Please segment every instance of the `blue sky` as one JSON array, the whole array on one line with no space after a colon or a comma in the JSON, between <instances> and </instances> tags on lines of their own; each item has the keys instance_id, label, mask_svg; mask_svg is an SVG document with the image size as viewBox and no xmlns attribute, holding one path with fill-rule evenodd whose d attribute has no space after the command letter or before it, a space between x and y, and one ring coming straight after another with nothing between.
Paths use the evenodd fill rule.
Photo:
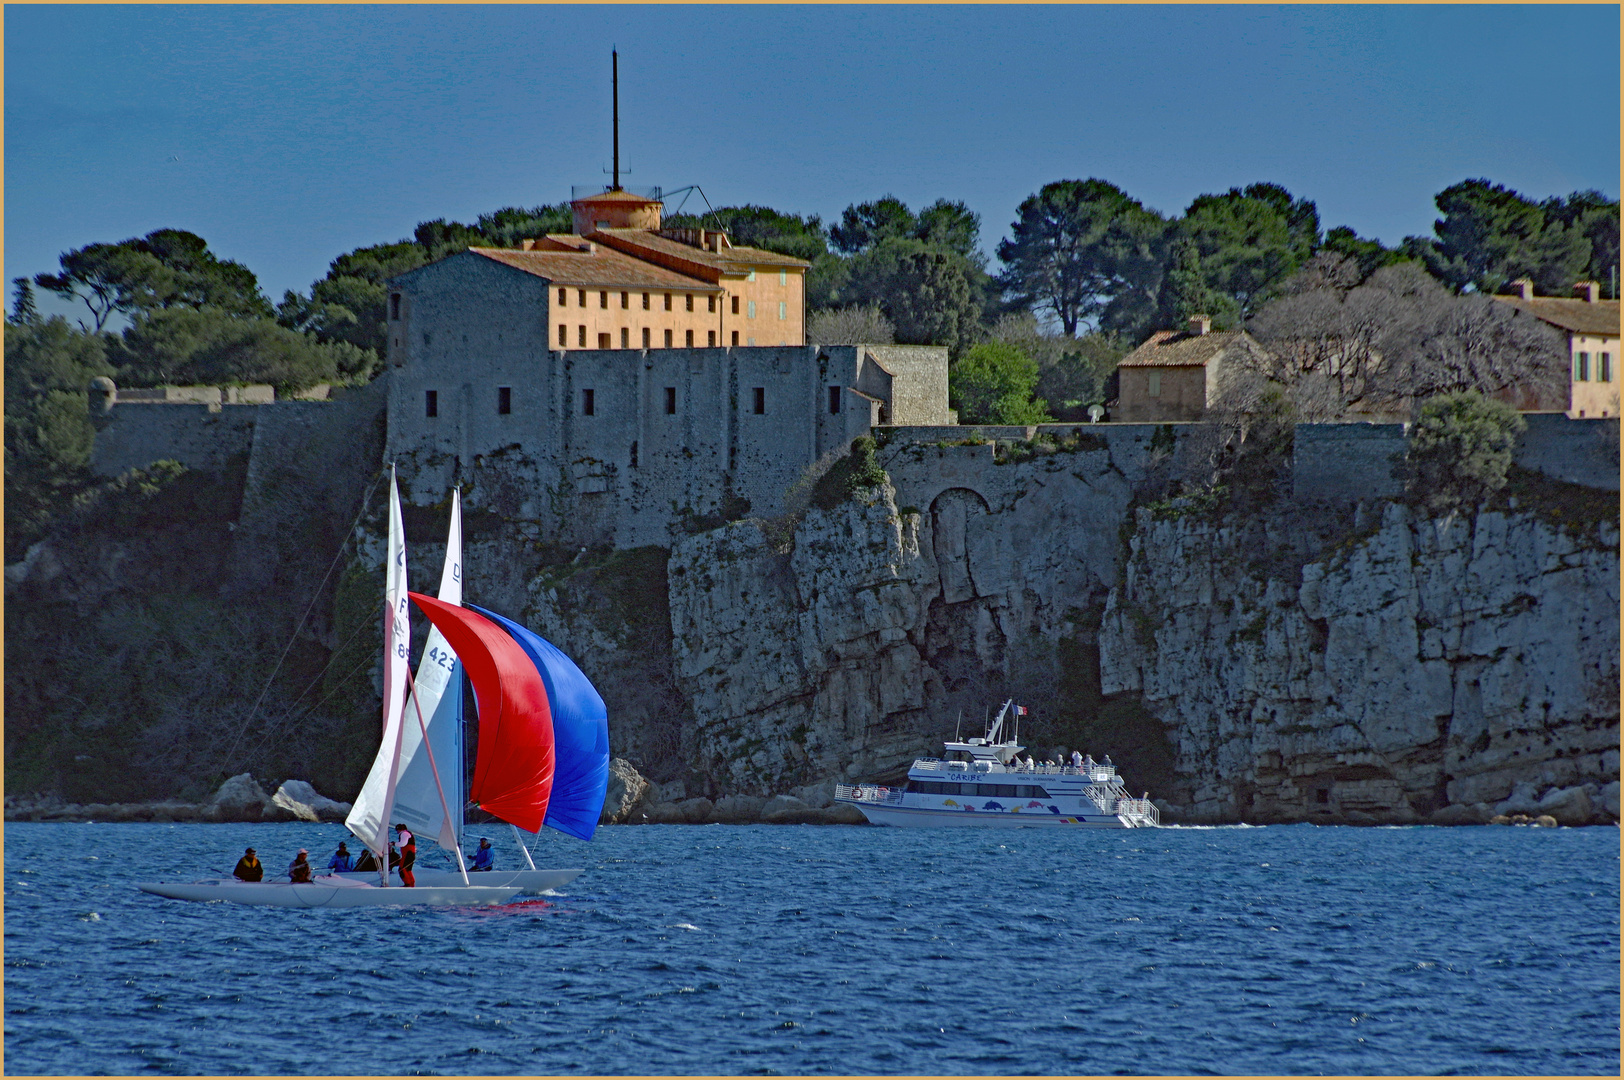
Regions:
<instances>
[{"instance_id":1,"label":"blue sky","mask_svg":"<svg viewBox=\"0 0 1624 1080\"><path fill-rule=\"evenodd\" d=\"M622 160L633 186L700 184L714 206L752 202L835 220L847 204L893 193L915 207L946 196L979 211L988 250L1006 233L1020 200L1051 180L1101 176L1163 213L1178 214L1195 195L1268 179L1317 202L1325 226L1344 224L1389 243L1431 229L1434 193L1463 178L1485 176L1538 198L1593 187L1617 197L1619 180L1619 9L1615 6L1002 6L417 6L5 6L5 277L54 270L59 251L172 225L204 235L218 254L247 263L273 300L322 276L332 258L357 246L407 237L418 221L566 200L572 184L601 183L610 160L609 47L621 49Z\"/></svg>"}]
</instances>

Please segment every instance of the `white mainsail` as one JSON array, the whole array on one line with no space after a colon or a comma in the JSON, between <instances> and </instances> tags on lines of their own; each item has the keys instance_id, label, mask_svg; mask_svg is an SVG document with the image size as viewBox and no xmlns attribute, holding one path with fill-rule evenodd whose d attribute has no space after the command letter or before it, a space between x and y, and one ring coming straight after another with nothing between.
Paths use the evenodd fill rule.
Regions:
<instances>
[{"instance_id":1,"label":"white mainsail","mask_svg":"<svg viewBox=\"0 0 1624 1080\"><path fill-rule=\"evenodd\" d=\"M399 768L411 636L407 590L407 571L403 524L398 492L392 467L391 476L385 603L386 632L384 646L383 731L380 748L367 778L344 824L376 855L381 866L386 866L391 814L395 798Z\"/></svg>"},{"instance_id":2,"label":"white mainsail","mask_svg":"<svg viewBox=\"0 0 1624 1080\"><path fill-rule=\"evenodd\" d=\"M458 659L437 627L431 630L415 678L416 702L408 702L400 753L400 771L394 815L418 836L433 837L442 848L459 853L461 810L464 804L462 756L462 693ZM462 605L462 541L460 495L454 488L446 555L438 597L449 604ZM428 732L428 746L433 754L423 752L422 728L416 715L419 708ZM436 787L435 772L439 773L440 787Z\"/></svg>"}]
</instances>

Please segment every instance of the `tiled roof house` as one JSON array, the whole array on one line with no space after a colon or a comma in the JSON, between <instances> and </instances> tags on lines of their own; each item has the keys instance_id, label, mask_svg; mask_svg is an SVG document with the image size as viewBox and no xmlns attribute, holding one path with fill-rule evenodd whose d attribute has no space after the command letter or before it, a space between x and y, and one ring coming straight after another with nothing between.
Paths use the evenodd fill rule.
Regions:
<instances>
[{"instance_id":1,"label":"tiled roof house","mask_svg":"<svg viewBox=\"0 0 1624 1080\"><path fill-rule=\"evenodd\" d=\"M1532 281L1522 279L1512 283L1513 293L1492 298L1562 330L1568 337L1570 360L1567 414L1576 418L1617 417L1620 409L1618 364L1620 341L1620 301L1599 299L1599 286L1593 282L1580 282L1575 285L1573 298L1535 296Z\"/></svg>"},{"instance_id":2,"label":"tiled roof house","mask_svg":"<svg viewBox=\"0 0 1624 1080\"><path fill-rule=\"evenodd\" d=\"M1119 395L1112 419L1124 422L1192 421L1200 419L1215 401L1225 367L1239 360L1267 355L1261 345L1245 331L1212 332L1208 316L1192 316L1187 330L1159 330L1118 364Z\"/></svg>"}]
</instances>

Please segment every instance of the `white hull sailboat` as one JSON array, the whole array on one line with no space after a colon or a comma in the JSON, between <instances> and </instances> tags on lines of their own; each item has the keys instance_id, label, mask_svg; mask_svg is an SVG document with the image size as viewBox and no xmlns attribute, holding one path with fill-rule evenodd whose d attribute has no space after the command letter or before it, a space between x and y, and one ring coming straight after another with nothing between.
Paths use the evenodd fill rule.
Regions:
<instances>
[{"instance_id":1,"label":"white hull sailboat","mask_svg":"<svg viewBox=\"0 0 1624 1080\"><path fill-rule=\"evenodd\" d=\"M400 821L438 843L455 858L457 870L415 869L410 887L396 870L325 875L308 882L213 880L138 885L143 891L174 899L298 907L500 904L516 895L557 889L585 872L581 869L539 869L520 839L527 870L463 870L461 675L466 665L480 711L480 735L470 799L517 830L536 832L544 825L590 840L602 806L608 778L607 714L600 695L572 661L539 636L493 612L462 607L460 496L455 496L439 599L407 592L406 557L398 491L391 477L386 603L389 612L384 659L384 726L380 749L345 824L382 865L388 858L392 822ZM417 680L409 669L411 634L408 601L423 610L433 625ZM435 762L438 747L446 767Z\"/></svg>"}]
</instances>

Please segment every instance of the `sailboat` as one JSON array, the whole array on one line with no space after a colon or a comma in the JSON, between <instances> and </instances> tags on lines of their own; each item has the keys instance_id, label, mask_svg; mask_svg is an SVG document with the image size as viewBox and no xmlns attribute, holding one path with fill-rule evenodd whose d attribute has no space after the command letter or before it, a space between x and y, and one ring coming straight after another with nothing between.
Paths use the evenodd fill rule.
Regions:
<instances>
[{"instance_id":1,"label":"sailboat","mask_svg":"<svg viewBox=\"0 0 1624 1080\"><path fill-rule=\"evenodd\" d=\"M522 892L537 892L567 883L582 869L538 870L521 840L529 870L480 872L475 885L463 867L461 846L462 674L471 682L479 709L480 733L470 799L494 816L535 834L545 825L588 840L595 831L608 780L607 711L600 695L572 660L536 634L494 612L462 606L460 496L454 493L451 527L439 598L406 590L406 554L398 492L392 474L386 592L389 631L385 640L383 731L380 749L345 824L382 865L387 857L391 820L403 820L454 853L457 871L416 871L417 887L402 888L397 874L348 873L322 876L306 883L222 880L138 885L143 891L176 899L218 900L261 905L323 907L380 904L444 905L501 903ZM433 625L417 678L409 669L411 635L408 602L420 608Z\"/></svg>"},{"instance_id":2,"label":"sailboat","mask_svg":"<svg viewBox=\"0 0 1624 1080\"><path fill-rule=\"evenodd\" d=\"M408 719L401 748L401 762L393 806L393 820L407 825L417 836L432 838L455 859L459 870L414 869L419 886L475 882L536 893L563 886L585 870L537 868L519 830L536 833L542 825L590 841L600 817L608 782L609 758L607 708L587 676L566 654L526 627L485 608L463 605L462 541L460 492L453 491L445 564L437 598L408 594L433 624L412 689L413 707L427 719L420 732ZM518 763L522 770L540 762L543 750L524 747L523 738L497 722L495 706L488 707L474 668L462 662L463 647L485 655L482 626L494 624L517 645L541 679L550 726L550 791L504 775L504 762ZM465 673L473 684L480 709L479 741L469 799L510 826L527 868L481 872L470 879L464 865L461 765L465 735L461 683ZM377 792L365 787L346 823L364 843L382 819L375 810ZM370 875L362 871L339 875L357 880ZM456 763L433 769L432 761Z\"/></svg>"}]
</instances>

